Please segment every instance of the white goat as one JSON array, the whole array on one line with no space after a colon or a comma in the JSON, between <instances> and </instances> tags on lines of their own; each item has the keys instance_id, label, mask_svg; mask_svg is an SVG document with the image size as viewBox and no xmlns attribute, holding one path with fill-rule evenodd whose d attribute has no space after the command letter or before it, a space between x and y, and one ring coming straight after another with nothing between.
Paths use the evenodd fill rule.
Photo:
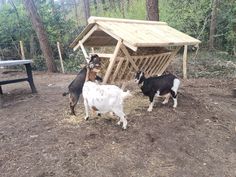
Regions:
<instances>
[{"instance_id":1,"label":"white goat","mask_svg":"<svg viewBox=\"0 0 236 177\"><path fill-rule=\"evenodd\" d=\"M100 85L96 83L89 81L88 81L84 83L84 84L82 93L84 98L84 103L86 114L85 120L88 120L89 116L88 109L89 108L98 113L103 113L112 112L120 118L120 119L117 124L120 125L122 121L123 125L122 128L125 129L127 128L127 121L125 117L125 115L123 111L123 99L131 95L129 91L125 92L121 89L118 87L114 85Z\"/></svg>"}]
</instances>

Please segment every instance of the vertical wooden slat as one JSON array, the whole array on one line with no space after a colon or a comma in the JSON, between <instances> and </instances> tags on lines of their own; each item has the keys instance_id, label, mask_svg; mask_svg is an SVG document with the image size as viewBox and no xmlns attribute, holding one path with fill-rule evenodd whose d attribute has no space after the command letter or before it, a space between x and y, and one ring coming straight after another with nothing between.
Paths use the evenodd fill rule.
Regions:
<instances>
[{"instance_id":1,"label":"vertical wooden slat","mask_svg":"<svg viewBox=\"0 0 236 177\"><path fill-rule=\"evenodd\" d=\"M170 62L171 62L178 52L180 50L181 46L180 46L176 48L172 53L169 58L167 62L162 69L161 68L160 74L162 74L168 66Z\"/></svg>"},{"instance_id":2,"label":"vertical wooden slat","mask_svg":"<svg viewBox=\"0 0 236 177\"><path fill-rule=\"evenodd\" d=\"M125 63L123 68L120 73L118 79L121 80L125 72L129 62L126 58L125 61Z\"/></svg>"},{"instance_id":3,"label":"vertical wooden slat","mask_svg":"<svg viewBox=\"0 0 236 177\"><path fill-rule=\"evenodd\" d=\"M166 55L167 54L164 54L156 56L157 57L156 62L156 64L155 64L150 72L150 75L155 75L155 72L154 72L160 64L160 63L162 60Z\"/></svg>"},{"instance_id":4,"label":"vertical wooden slat","mask_svg":"<svg viewBox=\"0 0 236 177\"><path fill-rule=\"evenodd\" d=\"M141 70L145 72L151 60L149 59L152 57L148 56L150 57L146 57L146 60L144 64L143 65Z\"/></svg>"},{"instance_id":5,"label":"vertical wooden slat","mask_svg":"<svg viewBox=\"0 0 236 177\"><path fill-rule=\"evenodd\" d=\"M162 58L158 66L156 71L154 72L158 75L160 75L160 72L163 67L169 58L170 55L166 55L163 57Z\"/></svg>"},{"instance_id":6,"label":"vertical wooden slat","mask_svg":"<svg viewBox=\"0 0 236 177\"><path fill-rule=\"evenodd\" d=\"M112 78L112 82L114 82L116 77L118 73L119 72L124 60L124 57L120 58L120 59L117 66Z\"/></svg>"}]
</instances>

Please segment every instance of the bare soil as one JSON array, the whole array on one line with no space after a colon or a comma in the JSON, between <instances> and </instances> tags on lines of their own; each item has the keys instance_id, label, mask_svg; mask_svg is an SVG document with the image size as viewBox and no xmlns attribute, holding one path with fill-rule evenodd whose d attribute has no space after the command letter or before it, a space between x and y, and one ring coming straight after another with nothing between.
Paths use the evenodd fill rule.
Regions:
<instances>
[{"instance_id":1,"label":"bare soil","mask_svg":"<svg viewBox=\"0 0 236 177\"><path fill-rule=\"evenodd\" d=\"M15 84L3 85L4 95L0 97L0 177L46 177L50 176L63 177L236 177L236 99L232 95L232 91L236 86L236 79L221 80L217 79L195 79L183 80L179 91L178 106L176 110L171 109L174 101L170 100L166 106L158 102L152 112L147 112L148 104L148 98L143 96L138 87L131 84L127 88L131 90L133 96L125 101L125 112L127 113L128 129L124 131L117 124L117 119L106 114L101 117L92 117L88 121L84 121L84 108L81 100L76 108L77 116L69 116L68 98L61 95L67 90L67 86L76 75L70 75L39 73L33 73L38 94L31 94L28 83L24 82ZM21 76L21 72L2 74L1 78Z\"/></svg>"}]
</instances>

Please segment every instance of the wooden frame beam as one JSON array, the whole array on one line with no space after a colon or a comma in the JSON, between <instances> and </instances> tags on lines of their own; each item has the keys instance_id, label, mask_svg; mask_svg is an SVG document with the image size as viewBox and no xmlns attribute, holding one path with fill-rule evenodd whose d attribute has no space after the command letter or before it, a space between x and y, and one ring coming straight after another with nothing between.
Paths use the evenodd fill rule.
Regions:
<instances>
[{"instance_id":1,"label":"wooden frame beam","mask_svg":"<svg viewBox=\"0 0 236 177\"><path fill-rule=\"evenodd\" d=\"M81 41L78 42L80 43L78 43L80 48L81 48L85 58L87 61L88 55Z\"/></svg>"},{"instance_id":2,"label":"wooden frame beam","mask_svg":"<svg viewBox=\"0 0 236 177\"><path fill-rule=\"evenodd\" d=\"M107 83L109 77L112 71L112 69L114 65L116 60L115 61L117 54L118 56L119 49L120 51L120 47L122 44L122 40L118 40L117 44L115 48L113 56L110 58L110 62L107 69L106 73L103 80L103 83Z\"/></svg>"},{"instance_id":3,"label":"wooden frame beam","mask_svg":"<svg viewBox=\"0 0 236 177\"><path fill-rule=\"evenodd\" d=\"M135 63L130 55L128 51L124 45L121 45L121 49L129 61L136 71L138 71L139 70Z\"/></svg>"},{"instance_id":4,"label":"wooden frame beam","mask_svg":"<svg viewBox=\"0 0 236 177\"><path fill-rule=\"evenodd\" d=\"M75 48L74 46L73 51L76 51L80 46L80 42L83 44L93 33L94 31L98 30L98 26L96 24L83 38L79 41L77 45L75 45Z\"/></svg>"},{"instance_id":5,"label":"wooden frame beam","mask_svg":"<svg viewBox=\"0 0 236 177\"><path fill-rule=\"evenodd\" d=\"M98 26L96 25L81 39L81 42L84 43L97 29L98 31Z\"/></svg>"},{"instance_id":6,"label":"wooden frame beam","mask_svg":"<svg viewBox=\"0 0 236 177\"><path fill-rule=\"evenodd\" d=\"M122 40L120 37L112 33L108 30L102 27L103 26L98 26L99 29L103 30L103 31L111 36L117 40ZM124 41L122 41L124 45L125 45L134 51L137 51L137 47L133 45L128 42Z\"/></svg>"}]
</instances>

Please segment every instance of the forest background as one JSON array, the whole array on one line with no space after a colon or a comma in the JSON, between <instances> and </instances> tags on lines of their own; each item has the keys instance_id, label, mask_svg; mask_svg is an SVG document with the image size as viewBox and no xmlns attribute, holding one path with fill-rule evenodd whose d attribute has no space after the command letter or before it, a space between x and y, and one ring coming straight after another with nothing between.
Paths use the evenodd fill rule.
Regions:
<instances>
[{"instance_id":1,"label":"forest background","mask_svg":"<svg viewBox=\"0 0 236 177\"><path fill-rule=\"evenodd\" d=\"M205 63L208 61L214 65L211 71L220 70L228 71L228 62L232 67L230 73L235 76L236 48L236 4L235 0L174 0L34 0L0 0L0 56L1 60L21 58L21 53L19 47L19 41L23 41L26 58L34 59L34 70L46 70L50 72L55 72L60 69L58 52L57 47L57 42L60 42L66 72L73 71L79 71L80 65L84 60L83 56L81 52L74 52L69 46L74 39L83 29L86 25L88 16L96 16L133 19L148 20L157 20L166 22L171 26L181 31L202 41L200 45L200 51L198 55L198 61ZM214 63L220 62L227 63L215 66ZM42 45L48 50L48 55L46 55ZM43 30L42 35L39 35L37 30ZM40 42L45 42L45 37L47 42L48 41L46 45ZM40 24L42 28L37 28Z\"/></svg>"}]
</instances>

